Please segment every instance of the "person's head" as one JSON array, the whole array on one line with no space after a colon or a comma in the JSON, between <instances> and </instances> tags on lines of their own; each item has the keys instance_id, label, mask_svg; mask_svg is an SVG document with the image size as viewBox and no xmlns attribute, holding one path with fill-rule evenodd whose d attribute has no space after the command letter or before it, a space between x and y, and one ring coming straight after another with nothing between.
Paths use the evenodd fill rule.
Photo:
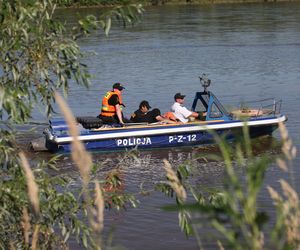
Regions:
<instances>
[{"instance_id":1,"label":"person's head","mask_svg":"<svg viewBox=\"0 0 300 250\"><path fill-rule=\"evenodd\" d=\"M148 101L144 100L140 103L139 108L142 112L147 112L150 108L151 110L151 106L150 106Z\"/></svg>"},{"instance_id":2,"label":"person's head","mask_svg":"<svg viewBox=\"0 0 300 250\"><path fill-rule=\"evenodd\" d=\"M120 91L120 92L124 89L126 88L120 83L114 83L112 87L114 91Z\"/></svg>"},{"instance_id":3,"label":"person's head","mask_svg":"<svg viewBox=\"0 0 300 250\"><path fill-rule=\"evenodd\" d=\"M177 102L181 104L184 102L185 95L183 95L180 93L176 93L174 97L175 102Z\"/></svg>"}]
</instances>

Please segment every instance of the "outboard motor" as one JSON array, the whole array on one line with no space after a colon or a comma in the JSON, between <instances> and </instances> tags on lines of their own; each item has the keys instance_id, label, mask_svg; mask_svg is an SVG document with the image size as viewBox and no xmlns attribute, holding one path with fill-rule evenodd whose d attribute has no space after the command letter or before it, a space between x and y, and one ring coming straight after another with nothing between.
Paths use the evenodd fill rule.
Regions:
<instances>
[{"instance_id":1,"label":"outboard motor","mask_svg":"<svg viewBox=\"0 0 300 250\"><path fill-rule=\"evenodd\" d=\"M41 151L48 151L48 148L46 146L46 141L45 137L39 137L41 138L33 139L29 144L29 149L36 152Z\"/></svg>"}]
</instances>

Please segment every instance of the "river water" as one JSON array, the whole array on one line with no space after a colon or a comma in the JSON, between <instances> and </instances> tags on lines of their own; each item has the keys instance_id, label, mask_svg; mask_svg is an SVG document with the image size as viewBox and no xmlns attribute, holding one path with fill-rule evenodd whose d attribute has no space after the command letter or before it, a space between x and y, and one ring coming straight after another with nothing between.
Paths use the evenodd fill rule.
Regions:
<instances>
[{"instance_id":1,"label":"river water","mask_svg":"<svg viewBox=\"0 0 300 250\"><path fill-rule=\"evenodd\" d=\"M299 152L300 118L300 84L300 3L265 3L263 4L233 4L209 6L167 6L147 8L141 23L125 28L114 26L108 38L100 31L80 41L80 46L87 54L85 60L93 76L91 88L87 89L76 86L71 87L68 103L76 115L97 115L100 109L101 98L114 82L122 82L126 88L124 92L125 115L129 116L137 108L140 101L144 99L148 100L151 106L160 108L162 112L168 111L173 101L174 93L179 92L186 95L186 106L191 106L195 91L201 90L198 76L205 72L212 79L211 89L227 107L233 106L242 101L269 98L283 99L282 112L288 116L287 128ZM194 237L187 238L180 230L176 213L165 212L160 209L164 205L174 203L173 198L166 198L163 194L153 191L147 196L136 195L140 202L137 208L128 207L125 212L106 211L105 226L107 233L110 228L114 228L113 243L129 249L197 249L197 243ZM101 166L95 175L101 178L107 171L118 169L124 181L126 191L137 193L141 184L148 189L153 189L155 183L164 179L162 159L167 158L175 167L190 161L196 174L196 180L200 189L222 187L224 168L223 162L206 162L200 159L206 152L218 154L218 150L214 147L198 149L192 148L146 151L140 152L136 160L126 157L123 153L109 154L93 154L94 161ZM263 139L257 142L257 153L278 154L280 149L269 146L280 137L275 132L273 138ZM268 167L265 184L277 187L279 178L286 177L274 164ZM273 214L275 213L265 187L259 199L260 207ZM67 155L60 167L64 173L77 176ZM57 17L74 23L74 10L61 10L57 12ZM296 189L300 190L298 161L299 153L295 161L293 177L295 181ZM216 248L215 242L206 240L204 246L206 250ZM76 10L82 13L100 13L97 9ZM200 234L210 233L204 227ZM36 154L35 156L50 157L46 154ZM36 115L35 119L43 119L41 115Z\"/></svg>"}]
</instances>

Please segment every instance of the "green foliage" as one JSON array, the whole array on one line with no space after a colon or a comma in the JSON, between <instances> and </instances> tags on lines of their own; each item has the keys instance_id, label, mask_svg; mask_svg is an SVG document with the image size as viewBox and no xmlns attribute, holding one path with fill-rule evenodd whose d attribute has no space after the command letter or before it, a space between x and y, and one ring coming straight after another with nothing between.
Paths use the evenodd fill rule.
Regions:
<instances>
[{"instance_id":1,"label":"green foliage","mask_svg":"<svg viewBox=\"0 0 300 250\"><path fill-rule=\"evenodd\" d=\"M107 36L111 28L112 23L112 19L114 18L121 23L125 27L128 25L132 25L140 20L142 14L144 10L143 11L142 5L138 4L127 4L122 6L117 6L107 11L98 18L93 15L88 15L80 20L78 26L73 28L73 39L75 40L80 37L84 35L89 35L93 30L102 28Z\"/></svg>"},{"instance_id":2,"label":"green foliage","mask_svg":"<svg viewBox=\"0 0 300 250\"><path fill-rule=\"evenodd\" d=\"M57 176L50 177L47 173L47 169L51 164L55 164L56 158L52 158L48 163L42 162L35 167L34 172L39 189L40 202L41 206L41 211L40 215L36 215L32 214L30 221L31 225L40 225L39 237L41 245L48 246L63 245L68 239L71 232L77 237L90 234L90 230L77 217L80 210L80 205L68 187L71 182L69 178ZM2 177L0 180L0 193L1 197L0 201L1 205L0 218L1 222L0 225L0 244L1 248L6 248L10 242L14 245L23 245L23 231L22 220L23 215L22 210L25 206L31 211L30 204L28 200L27 187L27 183L21 169L16 167L12 167L6 171L2 170ZM53 228L56 224L60 228L60 232L53 234Z\"/></svg>"},{"instance_id":3,"label":"green foliage","mask_svg":"<svg viewBox=\"0 0 300 250\"><path fill-rule=\"evenodd\" d=\"M28 188L34 181L30 183L20 164L14 129L15 123L25 123L31 116L34 105L45 106L47 115L53 112L54 92L60 90L67 96L71 81L84 86L89 86L89 75L87 66L81 63L82 54L75 40L80 36L88 34L94 29L103 29L107 35L111 27L111 19L115 16L120 19L131 23L137 20L136 14L140 14L141 6L134 6L118 7L105 14L103 19L89 16L79 22L71 34L66 31L64 25L52 18L56 7L53 0L8 1L0 0L0 170L0 249L17 248L23 249L34 248L34 244L44 249L67 247L68 240L72 234L85 248L102 248L95 241L90 229L86 224L86 204L83 205L79 190L72 190L69 186L73 180L60 175L54 158L48 162L34 163L33 173L38 189L38 196L40 208L39 214L34 211L29 198ZM112 192L108 195L111 199L105 205L110 208L124 208L128 201L134 206L136 202L133 196Z\"/></svg>"},{"instance_id":4,"label":"green foliage","mask_svg":"<svg viewBox=\"0 0 300 250\"><path fill-rule=\"evenodd\" d=\"M131 206L136 207L137 205L137 201L133 195L129 194L124 194L124 185L122 180L120 177L119 173L116 171L111 171L107 176L104 181L100 181L102 187L105 192L104 193L105 207L109 209L110 209L114 208L118 210L122 209L126 209L126 205L130 202Z\"/></svg>"},{"instance_id":5,"label":"green foliage","mask_svg":"<svg viewBox=\"0 0 300 250\"><path fill-rule=\"evenodd\" d=\"M190 201L183 203L177 201L177 206L171 205L165 206L163 209L167 211L178 211L180 228L188 235L191 234L195 235L198 240L199 245L201 248L201 241L198 232L201 225L196 218L204 216L210 225L214 228L222 235L220 239L214 238L217 241L222 242L222 245L231 249L266 249L264 238L264 231L269 221L269 216L265 211L258 211L257 197L263 186L266 169L273 160L269 155L261 155L258 157L253 157L251 144L247 127L245 125L243 138L233 146L226 143L225 139L215 136L223 156L225 164L224 186L222 190L216 190L212 192L204 192L195 188L193 184L188 180L192 170L188 167L184 168L180 166L177 171L177 175L181 180L183 187L191 194L189 197L194 199L194 202ZM277 249L291 249L299 244L299 232L297 233L299 226L296 219L300 212L299 204L297 196L293 190L286 187L287 185L282 188L287 191L288 203L281 198L274 199L277 203L277 207L278 215L276 225L272 233L274 243L271 248L275 245ZM174 191L168 183L160 183L157 188L168 195L174 194ZM243 175L238 174L236 170L236 169L241 168ZM275 198L280 196L273 191ZM286 243L290 237L291 244Z\"/></svg>"},{"instance_id":6,"label":"green foliage","mask_svg":"<svg viewBox=\"0 0 300 250\"><path fill-rule=\"evenodd\" d=\"M73 33L68 37L64 26L60 22L53 20L53 14L55 10L55 6L51 0L39 1L19 1L13 2L0 0L0 45L1 49L0 62L0 118L6 115L14 122L22 123L27 120L30 116L34 103L42 104L46 106L47 114L53 113L53 94L55 90L62 89L67 95L71 79L80 85L89 86L89 76L87 66L81 63L82 55L75 39L81 36L89 33L94 29L102 28L107 35L111 27L111 21L114 16L124 24L137 22L142 11L141 5L130 5L122 7L116 7L102 15L99 19L94 16L90 15L79 21L78 26L73 29Z\"/></svg>"},{"instance_id":7,"label":"green foliage","mask_svg":"<svg viewBox=\"0 0 300 250\"><path fill-rule=\"evenodd\" d=\"M86 66L80 63L82 55L77 44L72 39L64 37L65 29L61 23L54 21L52 17L55 7L50 1L31 1L24 4L20 1L15 2L1 1L0 6L0 38L1 53L0 62L2 70L0 81L0 88L2 93L0 103L2 104L0 114L1 116L5 114L14 122L24 122L29 118L34 102L44 104L47 108L47 114L52 113L53 94L56 89L62 88L66 94L68 91L70 79L74 79L78 84L82 84L88 87L88 81L89 75Z\"/></svg>"}]
</instances>

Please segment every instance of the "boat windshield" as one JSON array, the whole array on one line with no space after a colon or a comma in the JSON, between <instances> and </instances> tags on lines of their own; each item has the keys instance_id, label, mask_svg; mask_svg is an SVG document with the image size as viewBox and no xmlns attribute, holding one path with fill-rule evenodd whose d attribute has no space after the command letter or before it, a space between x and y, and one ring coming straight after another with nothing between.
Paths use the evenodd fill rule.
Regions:
<instances>
[{"instance_id":1,"label":"boat windshield","mask_svg":"<svg viewBox=\"0 0 300 250\"><path fill-rule=\"evenodd\" d=\"M209 92L197 92L192 106L192 110L198 112L207 112L206 119L207 120L213 120L220 119L227 120L231 119L229 114L217 98L213 93L208 91Z\"/></svg>"},{"instance_id":2,"label":"boat windshield","mask_svg":"<svg viewBox=\"0 0 300 250\"><path fill-rule=\"evenodd\" d=\"M223 113L223 115L227 115L228 116L229 114L222 104L220 102L216 97L217 96L214 96L211 92L211 96L212 95L214 99L214 103L217 107L215 108L218 108L221 113Z\"/></svg>"},{"instance_id":3,"label":"boat windshield","mask_svg":"<svg viewBox=\"0 0 300 250\"><path fill-rule=\"evenodd\" d=\"M209 96L206 94L204 94L198 97L200 97L199 99L202 101L197 101L196 103L196 107L195 105L194 110L202 112L206 112L208 107L209 101Z\"/></svg>"}]
</instances>

